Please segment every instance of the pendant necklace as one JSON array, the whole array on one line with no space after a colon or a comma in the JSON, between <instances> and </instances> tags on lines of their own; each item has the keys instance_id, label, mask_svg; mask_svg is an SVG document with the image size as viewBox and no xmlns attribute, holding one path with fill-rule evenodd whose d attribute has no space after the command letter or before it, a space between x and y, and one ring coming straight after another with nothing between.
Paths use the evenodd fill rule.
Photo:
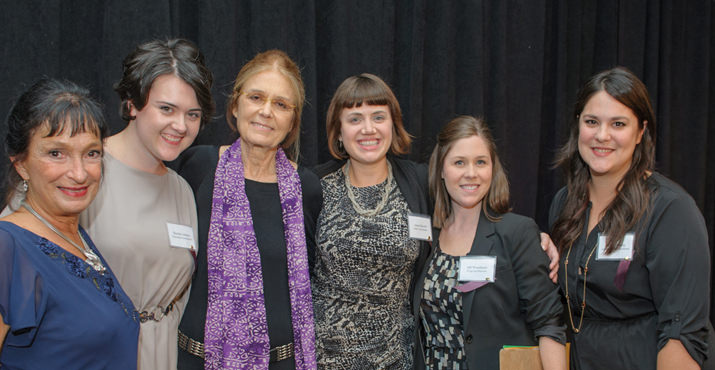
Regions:
<instances>
[{"instance_id":1,"label":"pendant necklace","mask_svg":"<svg viewBox=\"0 0 715 370\"><path fill-rule=\"evenodd\" d=\"M100 274L104 274L106 270L98 256L89 248L81 233L77 232L83 245L80 246L66 236L40 215L28 204L23 200L21 204L25 208L33 215L51 230L78 250L83 253L86 258L85 262Z\"/></svg>"},{"instance_id":2,"label":"pendant necklace","mask_svg":"<svg viewBox=\"0 0 715 370\"><path fill-rule=\"evenodd\" d=\"M350 160L348 160L343 168L343 170L347 195L351 202L354 209L359 215L367 217L372 217L378 214L386 204L392 190L393 176L391 164L387 162L388 173L386 183L382 197L374 209L366 209L361 206L354 195L349 175Z\"/></svg>"},{"instance_id":3,"label":"pendant necklace","mask_svg":"<svg viewBox=\"0 0 715 370\"><path fill-rule=\"evenodd\" d=\"M583 293L581 305L581 313L578 327L575 327L571 307L571 303L569 297L568 272L569 257L573 245L573 241L568 249L564 264L565 274L564 272L565 280L565 296L567 303L568 314L572 330L576 333L579 333L582 327L585 309L586 309L586 290L587 274L589 269L588 267L590 260L596 249L598 243L596 242L585 263L583 271L584 276L583 279Z\"/></svg>"}]
</instances>

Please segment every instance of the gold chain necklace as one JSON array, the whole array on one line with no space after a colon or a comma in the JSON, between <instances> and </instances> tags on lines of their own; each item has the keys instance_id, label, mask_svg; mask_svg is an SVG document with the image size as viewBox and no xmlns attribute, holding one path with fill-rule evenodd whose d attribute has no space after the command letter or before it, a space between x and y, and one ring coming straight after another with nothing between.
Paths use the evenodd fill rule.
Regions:
<instances>
[{"instance_id":1,"label":"gold chain necklace","mask_svg":"<svg viewBox=\"0 0 715 370\"><path fill-rule=\"evenodd\" d=\"M579 333L581 329L583 321L586 304L586 285L588 269L588 265L592 256L596 249L598 244L598 237L596 242L588 257L584 266L583 291L581 306L581 311L579 323L578 328L575 327L573 319L569 294L568 273L568 265L570 253L573 245L573 241L570 245L564 262L565 274L565 297L567 302L567 306L571 327L574 333Z\"/></svg>"}]
</instances>

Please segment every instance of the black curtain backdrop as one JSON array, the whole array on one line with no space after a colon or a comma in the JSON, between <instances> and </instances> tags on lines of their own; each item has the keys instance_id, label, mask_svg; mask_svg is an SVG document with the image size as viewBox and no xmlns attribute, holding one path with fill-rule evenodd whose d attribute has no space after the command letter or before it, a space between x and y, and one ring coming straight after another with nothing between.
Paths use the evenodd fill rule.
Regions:
<instances>
[{"instance_id":1,"label":"black curtain backdrop","mask_svg":"<svg viewBox=\"0 0 715 370\"><path fill-rule=\"evenodd\" d=\"M214 95L219 109L216 118L200 134L195 144L228 144L236 137L224 121L225 100L237 71L256 53L273 47L285 50L302 68L307 96L301 136L302 162L310 166L329 159L325 134L325 113L332 94L343 78L366 71L380 75L394 89L403 109L406 127L415 138L409 158L426 162L440 127L457 114L482 115L492 128L511 184L514 211L533 217L545 229L550 200L562 183L560 172L551 169L555 151L564 141L577 88L594 73L621 64L635 72L648 86L657 114L657 169L680 184L692 195L706 218L712 250L715 230L715 149L707 144L715 142L715 2L708 0L636 0L560 1L544 0L498 1L365 0L359 1L310 0L300 1L245 0L84 1L1 0L0 18L2 59L0 111L5 116L17 94L42 75L73 80L89 88L102 103L114 133L124 128L118 113L118 99L111 87L120 77L122 60L137 44L154 38L183 37L197 42L215 76ZM4 138L6 129L3 121L0 137ZM7 161L3 149L0 160Z\"/></svg>"}]
</instances>

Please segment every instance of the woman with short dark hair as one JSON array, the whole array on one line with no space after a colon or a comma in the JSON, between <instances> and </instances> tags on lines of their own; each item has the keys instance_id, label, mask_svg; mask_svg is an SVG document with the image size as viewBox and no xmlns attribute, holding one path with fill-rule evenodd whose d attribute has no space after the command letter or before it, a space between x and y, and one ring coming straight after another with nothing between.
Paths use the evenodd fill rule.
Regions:
<instances>
[{"instance_id":1,"label":"woman with short dark hair","mask_svg":"<svg viewBox=\"0 0 715 370\"><path fill-rule=\"evenodd\" d=\"M79 224L79 215L93 200L100 186L102 171L103 140L107 130L99 105L89 97L88 91L70 82L44 79L31 86L19 99L7 119L8 131L5 144L11 162L8 193L20 191L21 207L0 220L0 368L15 369L135 369L137 365L138 316L131 301L122 289L112 270L92 241Z\"/></svg>"},{"instance_id":2,"label":"woman with short dark hair","mask_svg":"<svg viewBox=\"0 0 715 370\"><path fill-rule=\"evenodd\" d=\"M127 124L123 130L107 139L103 182L96 199L82 215L80 221L106 257L140 314L139 367L144 370L176 369L177 364L177 338L178 326L187 301L196 251L197 216L192 189L178 174L165 166L164 161L171 161L192 144L201 126L210 121L214 108L211 92L212 77L198 48L189 41L181 39L153 40L140 45L124 59L122 79L114 86L121 100L120 111Z\"/></svg>"}]
</instances>

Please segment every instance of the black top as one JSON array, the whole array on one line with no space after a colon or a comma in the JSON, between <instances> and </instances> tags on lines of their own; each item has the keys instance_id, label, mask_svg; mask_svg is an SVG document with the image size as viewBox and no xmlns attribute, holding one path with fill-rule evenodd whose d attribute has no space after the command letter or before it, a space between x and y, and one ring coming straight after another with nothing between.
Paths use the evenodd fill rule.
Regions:
<instances>
[{"instance_id":1,"label":"black top","mask_svg":"<svg viewBox=\"0 0 715 370\"><path fill-rule=\"evenodd\" d=\"M512 213L503 214L501 220L493 222L482 213L479 218L477 230L468 256L496 256L495 282L462 294L465 348L469 369L499 369L499 350L505 345L538 345L538 337L547 336L561 343L565 342L565 329L561 319L562 305L557 287L548 278L548 258L541 248L538 226L532 219ZM439 230L435 228L433 250L439 249ZM423 353L417 352L416 369L422 369ZM412 299L416 307L422 297L418 289ZM419 281L424 281L427 268L425 268ZM420 342L425 338L419 337Z\"/></svg>"},{"instance_id":2,"label":"black top","mask_svg":"<svg viewBox=\"0 0 715 370\"><path fill-rule=\"evenodd\" d=\"M692 358L702 364L708 350L707 338L712 330L709 322L710 260L707 233L702 215L691 197L677 184L657 173L653 173L648 180L651 197L649 212L638 224L633 258L628 269L622 291L614 283L619 261L598 260L596 251L590 260L586 277L586 305L582 327L578 334L568 333L571 344L571 368L579 369L656 369L657 352L672 338L680 340ZM570 303L574 325L578 328L581 312L580 305L584 292L583 272L588 256L598 240L598 224L587 236L588 219L581 234L572 247L569 258L568 279ZM555 222L564 205L567 192L565 187L556 194L550 210L550 226ZM565 250L561 257L559 280L561 291L565 292L565 269L563 263L567 254Z\"/></svg>"},{"instance_id":3,"label":"black top","mask_svg":"<svg viewBox=\"0 0 715 370\"><path fill-rule=\"evenodd\" d=\"M288 285L286 247L282 219L282 213L277 183L263 183L246 180L246 193L249 200L261 261L269 338L271 347L287 344L292 341L293 336ZM173 165L178 173L186 179L195 194L198 216L198 230L199 252L197 256L197 269L193 279L189 299L179 329L190 338L203 342L207 304L207 270L206 249L211 213L215 172L219 158L219 146L195 146L185 151ZM315 227L322 204L322 192L319 180L313 172L299 165L298 172L302 186L303 206L307 248L309 259L314 255L315 245ZM178 369L204 369L203 360L180 349L178 360ZM270 369L287 368L296 368L292 358L271 365Z\"/></svg>"}]
</instances>

